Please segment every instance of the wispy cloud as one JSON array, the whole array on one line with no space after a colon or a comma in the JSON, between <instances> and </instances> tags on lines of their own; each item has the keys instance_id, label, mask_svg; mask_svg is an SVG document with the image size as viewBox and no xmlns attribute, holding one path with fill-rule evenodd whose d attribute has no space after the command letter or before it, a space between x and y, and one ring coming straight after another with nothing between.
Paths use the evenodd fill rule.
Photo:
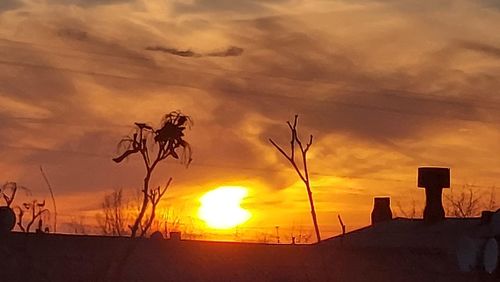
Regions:
<instances>
[{"instance_id":1,"label":"wispy cloud","mask_svg":"<svg viewBox=\"0 0 500 282\"><path fill-rule=\"evenodd\" d=\"M173 6L175 12L180 13L212 12L225 12L229 11L235 13L250 14L257 13L261 13L270 9L268 5L285 4L294 1L286 0L241 0L237 1L227 0L194 0L187 3L184 1L175 1Z\"/></svg>"},{"instance_id":2,"label":"wispy cloud","mask_svg":"<svg viewBox=\"0 0 500 282\"><path fill-rule=\"evenodd\" d=\"M470 41L459 41L459 46L469 50L478 52L488 56L493 57L500 59L500 47L494 46L480 42Z\"/></svg>"},{"instance_id":3,"label":"wispy cloud","mask_svg":"<svg viewBox=\"0 0 500 282\"><path fill-rule=\"evenodd\" d=\"M245 49L233 46L221 51L216 51L205 53L198 53L193 51L189 49L183 50L178 49L159 46L150 46L145 48L146 50L151 51L156 51L166 53L177 56L184 57L196 57L194 58L201 57L234 57L242 55Z\"/></svg>"},{"instance_id":4,"label":"wispy cloud","mask_svg":"<svg viewBox=\"0 0 500 282\"><path fill-rule=\"evenodd\" d=\"M1 1L0 2L0 13L10 10L15 9L21 6L22 6L22 2L19 0L3 0Z\"/></svg>"},{"instance_id":5,"label":"wispy cloud","mask_svg":"<svg viewBox=\"0 0 500 282\"><path fill-rule=\"evenodd\" d=\"M244 49L239 47L234 46L230 46L230 47L222 51L215 51L207 53L206 56L219 57L231 57L243 55Z\"/></svg>"}]
</instances>

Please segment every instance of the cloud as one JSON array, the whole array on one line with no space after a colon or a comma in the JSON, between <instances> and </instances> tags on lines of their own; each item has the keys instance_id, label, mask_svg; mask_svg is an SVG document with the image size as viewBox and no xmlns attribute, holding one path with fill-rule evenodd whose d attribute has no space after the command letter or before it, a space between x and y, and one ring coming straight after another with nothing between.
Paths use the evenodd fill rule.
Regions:
<instances>
[{"instance_id":1,"label":"cloud","mask_svg":"<svg viewBox=\"0 0 500 282\"><path fill-rule=\"evenodd\" d=\"M222 51L215 51L202 54L203 53L198 53L188 49L186 50L180 50L175 48L171 48L159 46L150 46L145 48L145 50L162 52L177 56L184 57L196 57L194 58L203 57L232 57L239 56L243 53L244 49L239 47L231 46L226 49Z\"/></svg>"},{"instance_id":2,"label":"cloud","mask_svg":"<svg viewBox=\"0 0 500 282\"><path fill-rule=\"evenodd\" d=\"M239 47L233 46L231 46L225 50L221 51L216 51L207 53L206 56L217 57L226 57L239 56L243 54L244 50L244 49Z\"/></svg>"},{"instance_id":3,"label":"cloud","mask_svg":"<svg viewBox=\"0 0 500 282\"><path fill-rule=\"evenodd\" d=\"M492 0L481 0L480 3L482 3L485 7L490 8L500 9L500 3L498 1Z\"/></svg>"},{"instance_id":4,"label":"cloud","mask_svg":"<svg viewBox=\"0 0 500 282\"><path fill-rule=\"evenodd\" d=\"M38 165L46 166L62 197L79 193L95 193L116 186L139 187L142 177L142 165L134 159L118 167L110 161L118 141L135 121L155 123L166 111L180 109L194 117L195 125L187 134L194 148L193 165L187 170L171 162L162 166L153 182L161 183L170 175L175 175L174 192L186 196L221 184L256 183L257 199L268 199L266 193L283 192L297 181L294 173L266 140L271 137L281 144L287 144L289 136L284 122L299 113L301 133L316 135L310 158L313 183L343 175L351 178L322 186L319 201L325 203L337 198L337 187L360 188L356 204L371 205L371 195L398 193L413 184L415 166L436 163L449 165L476 180L496 179L495 168L500 165L486 148L496 151L498 106L492 99L500 85L500 79L494 76L499 43L492 37L487 42L479 35L493 32L499 18L485 16L485 10L471 8L470 4L425 4L426 8L436 8L435 13L419 13L421 2L404 1L398 9L380 2L362 1L353 7L349 2L327 1L328 9L309 5L306 13L296 1L193 1L161 10L149 2L140 9L133 5L105 5L132 1L72 1L68 3L94 8L78 10L58 0L58 5L26 5L32 16L23 18L17 13L5 13L0 31L8 40L2 40L0 50L4 55L0 65L0 101L8 105L8 110L0 109L0 139L9 146L0 146L0 168L6 168L5 176L32 187L39 184ZM374 182L368 178L410 179L410 183ZM487 56L463 56L464 50L479 52ZM280 14L272 17L257 18L263 12ZM475 24L461 29L467 19L475 19ZM195 46L194 50L169 46ZM447 14L460 14L460 20ZM234 46L221 50L217 46ZM159 52L173 56L157 56Z\"/></svg>"},{"instance_id":5,"label":"cloud","mask_svg":"<svg viewBox=\"0 0 500 282\"><path fill-rule=\"evenodd\" d=\"M19 0L3 0L1 1L0 2L0 13L10 10L12 10L22 6L23 5L21 1Z\"/></svg>"},{"instance_id":6,"label":"cloud","mask_svg":"<svg viewBox=\"0 0 500 282\"><path fill-rule=\"evenodd\" d=\"M286 4L290 0L263 0L265 1L249 0L234 1L228 0L195 0L190 3L186 3L178 1L173 5L175 12L180 13L211 12L223 12L227 11L243 13L244 14L260 12L267 11L269 4Z\"/></svg>"},{"instance_id":7,"label":"cloud","mask_svg":"<svg viewBox=\"0 0 500 282\"><path fill-rule=\"evenodd\" d=\"M392 70L388 69L375 71L374 67L359 59L354 60L354 55L334 40L327 45L324 37L306 29L300 30L291 22L285 22L279 19L265 19L252 22L256 30L245 34L243 41L246 45L257 45L252 48L256 52L248 52L241 62L247 70L258 69L261 76L247 79L247 83L241 83L241 78L230 76L220 77L216 84L223 101L238 100L239 104L234 105L240 109L235 111L233 106L222 105L220 109L232 121L245 117L240 113L250 109L275 120L288 119L295 111L303 116L307 125L324 134L338 132L377 142L384 142L388 140L410 138L420 135L422 129L443 119L482 119L473 101L460 97L448 98L444 104L442 99L426 96L426 90L411 92L405 89L429 89L434 85L440 85L440 80L449 78L447 74L423 65L413 66L409 69ZM285 83L274 83L272 79L264 78L276 76ZM275 132L272 127L265 134Z\"/></svg>"},{"instance_id":8,"label":"cloud","mask_svg":"<svg viewBox=\"0 0 500 282\"><path fill-rule=\"evenodd\" d=\"M483 43L479 42L467 41L459 41L458 44L461 47L465 49L481 53L488 56L497 58L498 60L500 57L500 47L498 47Z\"/></svg>"},{"instance_id":9,"label":"cloud","mask_svg":"<svg viewBox=\"0 0 500 282\"><path fill-rule=\"evenodd\" d=\"M85 7L91 7L103 5L121 4L124 3L132 3L136 1L137 0L48 0L49 3L65 5L75 5Z\"/></svg>"},{"instance_id":10,"label":"cloud","mask_svg":"<svg viewBox=\"0 0 500 282\"><path fill-rule=\"evenodd\" d=\"M56 33L60 36L66 38L82 41L87 40L89 37L87 32L85 31L73 28L62 28Z\"/></svg>"},{"instance_id":11,"label":"cloud","mask_svg":"<svg viewBox=\"0 0 500 282\"><path fill-rule=\"evenodd\" d=\"M190 50L181 50L173 48L170 48L158 46L148 46L150 47L146 47L145 50L152 51L157 51L167 53L178 56L185 57L201 57L202 55L198 53L196 53Z\"/></svg>"}]
</instances>

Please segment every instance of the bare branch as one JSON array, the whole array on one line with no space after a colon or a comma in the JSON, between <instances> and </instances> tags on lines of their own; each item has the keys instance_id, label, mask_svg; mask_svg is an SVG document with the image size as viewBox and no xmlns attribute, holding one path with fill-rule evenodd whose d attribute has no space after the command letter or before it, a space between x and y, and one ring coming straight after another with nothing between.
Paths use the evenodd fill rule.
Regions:
<instances>
[{"instance_id":1,"label":"bare branch","mask_svg":"<svg viewBox=\"0 0 500 282\"><path fill-rule=\"evenodd\" d=\"M447 213L460 218L465 218L477 215L482 207L481 195L478 194L473 190L469 188L467 191L461 191L457 198L452 192L450 195L446 195L445 198L447 202ZM464 186L464 190L465 188L468 186Z\"/></svg>"},{"instance_id":2,"label":"bare branch","mask_svg":"<svg viewBox=\"0 0 500 282\"><path fill-rule=\"evenodd\" d=\"M315 229L318 242L321 240L320 235L319 228L317 222L316 214L313 200L312 196L312 192L310 188L310 184L308 168L307 163L307 153L311 146L313 141L313 137L314 136L310 135L309 141L304 148L298 136L297 127L298 119L298 115L295 115L293 124L288 121L287 120L287 124L290 130L291 136L290 146L291 150L290 155L287 154L283 148L282 148L275 142L270 138L269 139L270 143L288 160L306 187L307 192L311 209L311 213ZM303 173L299 168L295 160L295 144L297 144L301 152L303 168Z\"/></svg>"},{"instance_id":3,"label":"bare branch","mask_svg":"<svg viewBox=\"0 0 500 282\"><path fill-rule=\"evenodd\" d=\"M313 142L313 135L310 135L310 137L309 141L306 145L306 147L304 151L305 152L307 152L311 146Z\"/></svg>"},{"instance_id":4,"label":"bare branch","mask_svg":"<svg viewBox=\"0 0 500 282\"><path fill-rule=\"evenodd\" d=\"M286 158L289 160L291 160L294 158L289 157L287 153L278 145L271 139L269 138L270 143Z\"/></svg>"},{"instance_id":5,"label":"bare branch","mask_svg":"<svg viewBox=\"0 0 500 282\"><path fill-rule=\"evenodd\" d=\"M113 161L117 163L119 163L121 162L130 155L135 153L139 152L139 149L131 149L126 151L121 155L119 157L113 158Z\"/></svg>"}]
</instances>

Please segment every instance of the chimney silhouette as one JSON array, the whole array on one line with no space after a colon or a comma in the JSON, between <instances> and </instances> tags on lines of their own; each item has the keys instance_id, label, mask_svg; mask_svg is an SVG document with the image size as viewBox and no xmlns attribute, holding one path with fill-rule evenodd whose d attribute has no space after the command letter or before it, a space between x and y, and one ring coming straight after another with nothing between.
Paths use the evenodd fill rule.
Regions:
<instances>
[{"instance_id":1,"label":"chimney silhouette","mask_svg":"<svg viewBox=\"0 0 500 282\"><path fill-rule=\"evenodd\" d=\"M373 210L371 214L371 225L376 224L380 222L388 221L392 219L392 212L390 206L390 197L375 197L374 199L374 203Z\"/></svg>"},{"instance_id":2,"label":"chimney silhouette","mask_svg":"<svg viewBox=\"0 0 500 282\"><path fill-rule=\"evenodd\" d=\"M432 167L420 167L418 170L418 187L425 188L426 200L426 205L424 211L424 222L430 224L436 223L444 220L445 214L442 202L442 189L450 187L450 168Z\"/></svg>"}]
</instances>

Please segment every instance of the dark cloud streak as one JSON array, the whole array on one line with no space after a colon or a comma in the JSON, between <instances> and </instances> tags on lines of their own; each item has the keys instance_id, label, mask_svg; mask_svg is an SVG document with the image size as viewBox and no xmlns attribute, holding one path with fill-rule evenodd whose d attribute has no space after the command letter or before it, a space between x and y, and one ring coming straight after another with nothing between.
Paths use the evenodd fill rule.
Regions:
<instances>
[{"instance_id":1,"label":"dark cloud streak","mask_svg":"<svg viewBox=\"0 0 500 282\"><path fill-rule=\"evenodd\" d=\"M239 56L243 54L244 50L244 49L239 47L233 46L231 46L225 50L221 51L218 51L207 53L206 56L217 57L226 57Z\"/></svg>"},{"instance_id":2,"label":"dark cloud streak","mask_svg":"<svg viewBox=\"0 0 500 282\"><path fill-rule=\"evenodd\" d=\"M274 4L285 4L291 0L240 0L236 1L232 0L196 0L191 3L190 4L177 2L173 6L175 11L179 13L189 13L212 12L223 12L228 11L241 13L246 14L251 13L268 11L270 9L265 5Z\"/></svg>"},{"instance_id":3,"label":"dark cloud streak","mask_svg":"<svg viewBox=\"0 0 500 282\"><path fill-rule=\"evenodd\" d=\"M467 41L459 41L458 44L461 47L465 49L481 53L488 56L493 57L500 59L500 47L498 47L483 43L479 42Z\"/></svg>"},{"instance_id":4,"label":"dark cloud streak","mask_svg":"<svg viewBox=\"0 0 500 282\"><path fill-rule=\"evenodd\" d=\"M10 10L12 10L22 6L23 5L21 1L17 0L1 0L0 3L0 14L3 12Z\"/></svg>"},{"instance_id":5,"label":"dark cloud streak","mask_svg":"<svg viewBox=\"0 0 500 282\"><path fill-rule=\"evenodd\" d=\"M217 51L206 53L198 53L191 50L190 49L184 50L173 48L158 46L149 46L144 49L150 51L156 51L166 53L177 56L184 57L192 57L196 58L203 57L234 57L242 55L244 49L239 47L231 46L226 49L222 51Z\"/></svg>"},{"instance_id":6,"label":"dark cloud streak","mask_svg":"<svg viewBox=\"0 0 500 282\"><path fill-rule=\"evenodd\" d=\"M89 8L96 6L105 5L119 4L126 3L132 3L136 1L134 0L48 0L49 3L57 4L70 5L74 5Z\"/></svg>"},{"instance_id":7,"label":"dark cloud streak","mask_svg":"<svg viewBox=\"0 0 500 282\"><path fill-rule=\"evenodd\" d=\"M156 51L166 53L177 56L184 57L202 57L202 55L198 53L196 53L188 49L189 50L180 50L175 48L171 48L159 46L149 46L145 48L145 50L152 51Z\"/></svg>"}]
</instances>

